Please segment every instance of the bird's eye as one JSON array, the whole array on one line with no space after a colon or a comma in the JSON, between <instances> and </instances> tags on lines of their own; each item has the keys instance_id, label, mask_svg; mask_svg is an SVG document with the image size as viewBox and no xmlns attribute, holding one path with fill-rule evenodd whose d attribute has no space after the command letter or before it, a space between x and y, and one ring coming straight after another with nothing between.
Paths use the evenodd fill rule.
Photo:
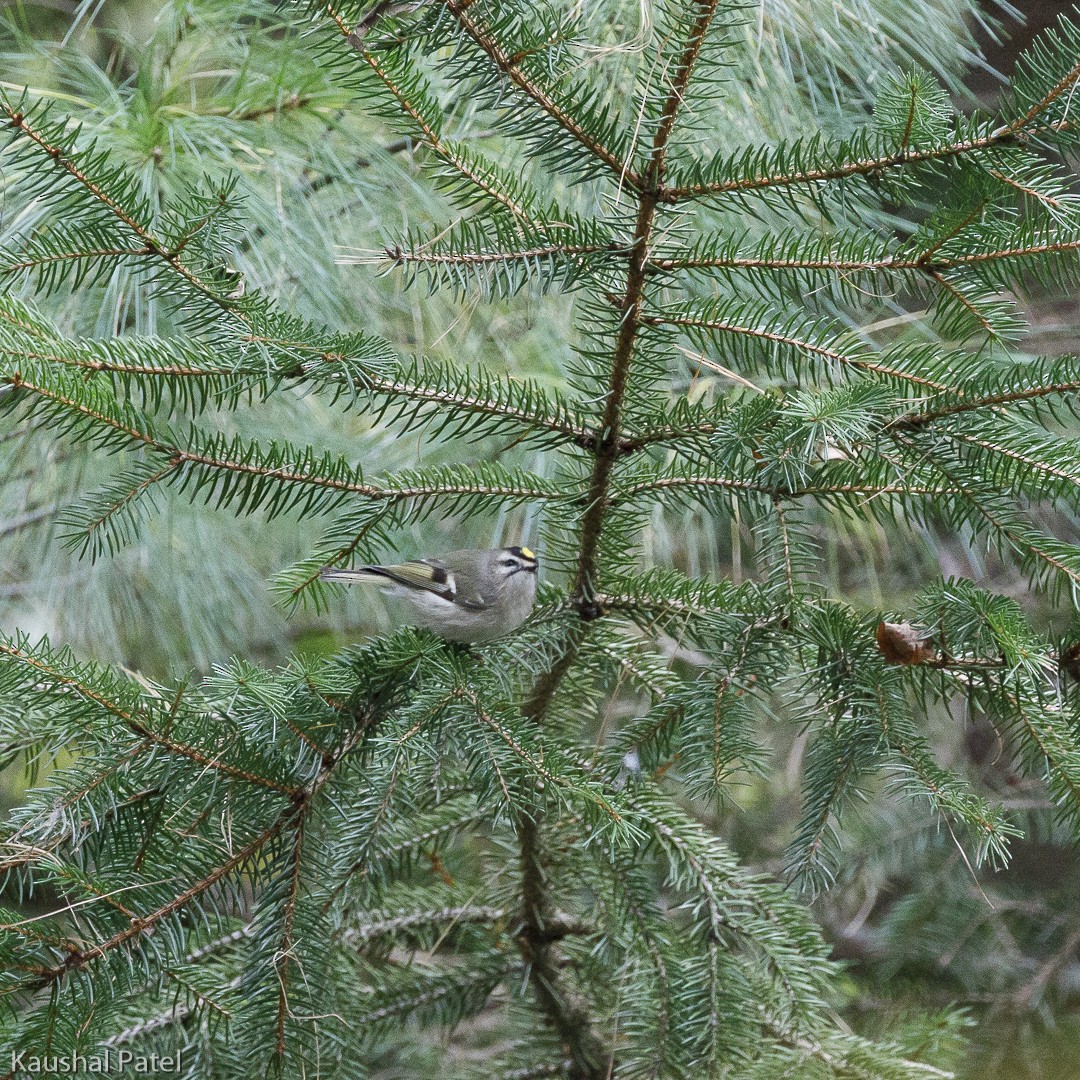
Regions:
<instances>
[{"instance_id":1,"label":"bird's eye","mask_svg":"<svg viewBox=\"0 0 1080 1080\"><path fill-rule=\"evenodd\" d=\"M500 561L501 565L507 568L512 568L516 566L515 560L511 559L504 559Z\"/></svg>"}]
</instances>

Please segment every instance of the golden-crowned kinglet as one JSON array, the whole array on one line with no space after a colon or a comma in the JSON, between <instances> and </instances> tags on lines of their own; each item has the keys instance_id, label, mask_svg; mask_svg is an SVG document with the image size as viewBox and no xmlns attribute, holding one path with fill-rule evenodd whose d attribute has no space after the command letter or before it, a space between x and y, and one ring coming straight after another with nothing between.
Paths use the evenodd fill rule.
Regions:
<instances>
[{"instance_id":1,"label":"golden-crowned kinglet","mask_svg":"<svg viewBox=\"0 0 1080 1080\"><path fill-rule=\"evenodd\" d=\"M509 634L524 622L532 610L536 594L537 558L528 547L516 546L500 549L466 549L396 565L378 566L369 565L347 570L326 568L320 573L323 580L347 583L362 582L376 584L391 594L406 598L417 611L416 625L429 629L450 641L465 643L488 641Z\"/></svg>"}]
</instances>

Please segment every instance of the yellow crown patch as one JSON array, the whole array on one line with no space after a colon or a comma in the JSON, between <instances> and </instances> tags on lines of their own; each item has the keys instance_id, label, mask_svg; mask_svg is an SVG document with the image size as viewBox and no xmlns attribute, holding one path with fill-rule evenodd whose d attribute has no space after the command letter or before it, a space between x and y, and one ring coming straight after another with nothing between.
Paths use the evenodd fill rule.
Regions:
<instances>
[{"instance_id":1,"label":"yellow crown patch","mask_svg":"<svg viewBox=\"0 0 1080 1080\"><path fill-rule=\"evenodd\" d=\"M532 550L526 547L522 547L519 549L523 558L530 560L535 561L536 557Z\"/></svg>"}]
</instances>

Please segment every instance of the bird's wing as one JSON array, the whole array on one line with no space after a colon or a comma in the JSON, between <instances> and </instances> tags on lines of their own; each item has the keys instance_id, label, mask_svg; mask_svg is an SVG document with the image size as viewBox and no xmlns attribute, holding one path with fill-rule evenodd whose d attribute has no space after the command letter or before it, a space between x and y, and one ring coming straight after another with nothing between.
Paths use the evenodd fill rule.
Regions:
<instances>
[{"instance_id":1,"label":"bird's wing","mask_svg":"<svg viewBox=\"0 0 1080 1080\"><path fill-rule=\"evenodd\" d=\"M453 573L444 565L436 560L411 560L398 565L382 566L366 566L361 569L366 573L385 578L412 589L424 589L452 602L456 596L456 587Z\"/></svg>"}]
</instances>

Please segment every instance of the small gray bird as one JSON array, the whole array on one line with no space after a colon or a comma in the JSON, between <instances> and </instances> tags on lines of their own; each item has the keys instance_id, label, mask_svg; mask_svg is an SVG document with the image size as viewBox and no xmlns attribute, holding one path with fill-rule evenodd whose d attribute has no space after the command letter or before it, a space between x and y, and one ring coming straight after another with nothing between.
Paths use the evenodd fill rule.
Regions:
<instances>
[{"instance_id":1,"label":"small gray bird","mask_svg":"<svg viewBox=\"0 0 1080 1080\"><path fill-rule=\"evenodd\" d=\"M377 585L390 594L407 599L417 611L416 625L429 629L450 641L464 643L489 641L511 633L527 619L534 605L536 593L537 557L528 547L514 546L500 549L466 549L396 565L363 567L348 570L324 569L320 575L323 580L346 583L363 582Z\"/></svg>"}]
</instances>

